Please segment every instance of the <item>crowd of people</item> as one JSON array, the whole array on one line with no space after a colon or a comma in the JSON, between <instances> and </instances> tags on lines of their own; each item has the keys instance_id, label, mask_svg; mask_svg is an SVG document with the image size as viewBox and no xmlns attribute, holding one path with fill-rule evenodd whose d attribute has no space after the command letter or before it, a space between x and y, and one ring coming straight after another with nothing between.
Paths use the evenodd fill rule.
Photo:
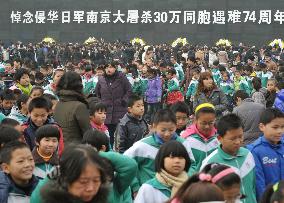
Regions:
<instances>
[{"instance_id":1,"label":"crowd of people","mask_svg":"<svg viewBox=\"0 0 284 203\"><path fill-rule=\"evenodd\" d=\"M284 202L284 72L284 51L276 46L251 47L241 44L237 46L196 46L178 44L175 48L167 44L144 46L118 41L111 43L102 39L90 44L58 44L54 43L24 44L19 42L8 45L0 44L0 165L0 202L7 203L93 202L100 203L192 203L216 201L230 203L245 202L280 203Z\"/></svg>"}]
</instances>

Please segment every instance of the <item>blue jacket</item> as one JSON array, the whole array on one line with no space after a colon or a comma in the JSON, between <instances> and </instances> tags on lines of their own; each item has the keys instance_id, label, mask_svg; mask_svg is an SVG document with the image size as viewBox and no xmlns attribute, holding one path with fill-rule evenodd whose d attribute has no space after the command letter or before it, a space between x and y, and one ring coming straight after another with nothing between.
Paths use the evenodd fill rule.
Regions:
<instances>
[{"instance_id":1,"label":"blue jacket","mask_svg":"<svg viewBox=\"0 0 284 203\"><path fill-rule=\"evenodd\" d=\"M34 176L32 178L29 183L25 188L25 192L22 188L17 187L14 182L9 175L6 174L2 171L0 171L0 202L3 203L8 203L8 197L11 202L16 202L18 203L25 202L29 201L32 191L33 191L38 183L38 179Z\"/></svg>"},{"instance_id":2,"label":"blue jacket","mask_svg":"<svg viewBox=\"0 0 284 203\"><path fill-rule=\"evenodd\" d=\"M284 89L282 89L276 96L274 103L274 107L278 109L283 112L284 112Z\"/></svg>"},{"instance_id":3,"label":"blue jacket","mask_svg":"<svg viewBox=\"0 0 284 203\"><path fill-rule=\"evenodd\" d=\"M257 199L260 200L261 196L265 190L266 186L270 184L274 184L279 181L284 179L284 139L282 139L281 143L277 145L271 144L264 136L260 136L256 141L249 145L247 147L253 155L255 160L256 170L256 187Z\"/></svg>"}]
</instances>

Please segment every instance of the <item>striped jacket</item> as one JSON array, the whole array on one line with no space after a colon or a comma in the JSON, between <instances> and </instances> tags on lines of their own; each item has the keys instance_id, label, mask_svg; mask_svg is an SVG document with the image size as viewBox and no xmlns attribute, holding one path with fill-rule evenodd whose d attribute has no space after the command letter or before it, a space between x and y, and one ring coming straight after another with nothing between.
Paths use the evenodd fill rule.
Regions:
<instances>
[{"instance_id":1,"label":"striped jacket","mask_svg":"<svg viewBox=\"0 0 284 203\"><path fill-rule=\"evenodd\" d=\"M256 191L255 187L256 183L255 178L255 163L253 155L246 149L242 147L238 150L237 155L235 156L230 155L223 151L220 145L217 149L208 156L203 162L201 167L201 171L207 164L214 163L218 163L226 165L233 168L238 175L240 176L241 180L241 193L247 197L243 200L243 203L256 203Z\"/></svg>"}]
</instances>

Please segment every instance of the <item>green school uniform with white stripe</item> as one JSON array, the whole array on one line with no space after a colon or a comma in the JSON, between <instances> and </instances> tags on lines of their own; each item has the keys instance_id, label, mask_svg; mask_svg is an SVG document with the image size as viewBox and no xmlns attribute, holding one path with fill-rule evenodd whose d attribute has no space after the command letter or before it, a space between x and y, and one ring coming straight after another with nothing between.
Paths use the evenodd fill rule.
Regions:
<instances>
[{"instance_id":1,"label":"green school uniform with white stripe","mask_svg":"<svg viewBox=\"0 0 284 203\"><path fill-rule=\"evenodd\" d=\"M253 88L252 82L253 78L252 76L245 76L246 82L247 80L249 95L251 95L252 94Z\"/></svg>"},{"instance_id":2,"label":"green school uniform with white stripe","mask_svg":"<svg viewBox=\"0 0 284 203\"><path fill-rule=\"evenodd\" d=\"M212 72L213 79L216 85L219 86L221 79L221 74L219 70L220 69L214 68L210 71Z\"/></svg>"},{"instance_id":3,"label":"green school uniform with white stripe","mask_svg":"<svg viewBox=\"0 0 284 203\"><path fill-rule=\"evenodd\" d=\"M155 178L153 178L142 185L135 199L134 203L163 203L170 199L171 195L171 188L161 183Z\"/></svg>"},{"instance_id":4,"label":"green school uniform with white stripe","mask_svg":"<svg viewBox=\"0 0 284 203\"><path fill-rule=\"evenodd\" d=\"M96 76L93 77L88 79L84 77L82 77L83 91L84 94L87 95L88 95L94 92L96 85L98 81L98 77Z\"/></svg>"},{"instance_id":5,"label":"green school uniform with white stripe","mask_svg":"<svg viewBox=\"0 0 284 203\"><path fill-rule=\"evenodd\" d=\"M256 199L255 180L255 164L253 156L250 152L250 151L245 148L241 147L238 151L236 156L233 156L223 151L220 145L217 149L208 156L203 162L201 168L202 170L207 164L214 163L218 163L226 165L234 169L236 173L240 176L241 180L241 193L245 195L247 197L241 202L246 203L257 203Z\"/></svg>"},{"instance_id":6,"label":"green school uniform with white stripe","mask_svg":"<svg viewBox=\"0 0 284 203\"><path fill-rule=\"evenodd\" d=\"M264 72L262 70L261 74L261 78L260 76L261 80L262 87L266 88L267 84L269 78L270 80L273 76L273 75L270 71Z\"/></svg>"},{"instance_id":7,"label":"green school uniform with white stripe","mask_svg":"<svg viewBox=\"0 0 284 203\"><path fill-rule=\"evenodd\" d=\"M213 152L218 147L219 143L219 142L216 135L212 136L209 140L206 141L200 137L201 136L197 134L193 134L188 137L187 137L185 143L184 141L184 146L188 149L190 149L192 153L191 160L191 165L189 170L189 174L190 176L198 172L199 172L203 160Z\"/></svg>"},{"instance_id":8,"label":"green school uniform with white stripe","mask_svg":"<svg viewBox=\"0 0 284 203\"><path fill-rule=\"evenodd\" d=\"M249 89L248 84L245 78L241 76L241 77L237 79L238 78L234 78L234 87L235 91L242 90L249 94L250 94L250 90Z\"/></svg>"},{"instance_id":9,"label":"green school uniform with white stripe","mask_svg":"<svg viewBox=\"0 0 284 203\"><path fill-rule=\"evenodd\" d=\"M138 165L138 168L137 177L132 183L132 189L134 192L138 191L139 187L144 183L149 180L155 177L155 170L154 163L156 155L161 145L157 142L155 137L153 133L151 135L137 142L124 153L124 155L134 158ZM177 136L176 141L183 143L184 141L185 140ZM188 153L191 154L191 152Z\"/></svg>"},{"instance_id":10,"label":"green school uniform with white stripe","mask_svg":"<svg viewBox=\"0 0 284 203\"><path fill-rule=\"evenodd\" d=\"M195 95L198 83L198 80L194 79L192 79L188 87L186 94L186 98L190 99L191 98Z\"/></svg>"}]
</instances>

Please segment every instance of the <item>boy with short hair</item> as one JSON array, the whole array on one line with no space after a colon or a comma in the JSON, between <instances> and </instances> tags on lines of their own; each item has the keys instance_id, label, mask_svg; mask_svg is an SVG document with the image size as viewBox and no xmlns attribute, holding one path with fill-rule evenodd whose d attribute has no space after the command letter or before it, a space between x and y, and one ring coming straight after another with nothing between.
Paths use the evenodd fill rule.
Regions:
<instances>
[{"instance_id":1,"label":"boy with short hair","mask_svg":"<svg viewBox=\"0 0 284 203\"><path fill-rule=\"evenodd\" d=\"M18 203L25 202L29 202L31 194L35 188L38 183L38 179L33 175L33 171L35 166L31 151L28 146L24 143L18 141L14 141L8 143L1 149L0 158L2 162L1 166L2 170L0 173L0 186L1 184L0 193L0 202L3 203L17 202Z\"/></svg>"},{"instance_id":2,"label":"boy with short hair","mask_svg":"<svg viewBox=\"0 0 284 203\"><path fill-rule=\"evenodd\" d=\"M256 185L257 199L260 200L263 193L268 185L277 183L279 181L284 179L284 156L283 158L284 150L284 142L283 138L284 128L284 114L280 110L273 108L268 108L261 114L260 119L259 127L262 132L262 135L256 141L249 145L247 147L253 155L256 163Z\"/></svg>"},{"instance_id":3,"label":"boy with short hair","mask_svg":"<svg viewBox=\"0 0 284 203\"><path fill-rule=\"evenodd\" d=\"M199 76L200 76L200 72L199 68L196 68L192 70L192 78L189 85L187 89L186 95L186 99L191 102L192 102L197 89Z\"/></svg>"},{"instance_id":4,"label":"boy with short hair","mask_svg":"<svg viewBox=\"0 0 284 203\"><path fill-rule=\"evenodd\" d=\"M22 124L27 121L28 117L28 106L29 97L28 95L22 94L17 100L15 105L12 108L10 113L8 117L9 118L13 119L17 121L21 124Z\"/></svg>"},{"instance_id":5,"label":"boy with short hair","mask_svg":"<svg viewBox=\"0 0 284 203\"><path fill-rule=\"evenodd\" d=\"M256 203L255 184L255 165L254 158L250 151L242 147L241 146L243 142L243 129L241 119L237 115L233 114L228 114L220 118L217 124L217 128L218 138L221 143L218 148L207 157L202 163L201 170L208 164L213 163L217 163L224 164L233 168L240 177L241 179L241 193L246 196L246 199L242 202L247 203Z\"/></svg>"},{"instance_id":6,"label":"boy with short hair","mask_svg":"<svg viewBox=\"0 0 284 203\"><path fill-rule=\"evenodd\" d=\"M53 169L55 165L56 167L59 163L59 158L57 153L56 152L58 145L60 136L60 132L58 128L53 125L50 124L42 126L36 130L36 147L33 149L32 154L35 162L35 166L34 175L41 179L45 178L49 172L50 173Z\"/></svg>"},{"instance_id":7,"label":"boy with short hair","mask_svg":"<svg viewBox=\"0 0 284 203\"><path fill-rule=\"evenodd\" d=\"M98 130L104 133L109 137L109 132L107 127L104 123L106 119L106 113L107 109L106 105L100 102L94 102L90 104L89 103L90 109L90 123L92 127L93 128Z\"/></svg>"},{"instance_id":8,"label":"boy with short hair","mask_svg":"<svg viewBox=\"0 0 284 203\"><path fill-rule=\"evenodd\" d=\"M248 84L245 78L241 75L241 71L240 70L236 70L234 73L234 80L233 78L234 85L234 89L235 91L242 90L243 90L249 94L250 94L250 93L249 89Z\"/></svg>"},{"instance_id":9,"label":"boy with short hair","mask_svg":"<svg viewBox=\"0 0 284 203\"><path fill-rule=\"evenodd\" d=\"M14 104L16 99L14 94L12 90L6 89L1 95L1 105L0 112L4 114L6 116L8 116L11 112L11 110Z\"/></svg>"},{"instance_id":10,"label":"boy with short hair","mask_svg":"<svg viewBox=\"0 0 284 203\"><path fill-rule=\"evenodd\" d=\"M172 110L176 117L177 122L177 126L176 133L180 136L181 134L186 128L189 121L190 112L189 107L185 102L178 102L174 104L169 108Z\"/></svg>"},{"instance_id":11,"label":"boy with short hair","mask_svg":"<svg viewBox=\"0 0 284 203\"><path fill-rule=\"evenodd\" d=\"M16 88L20 89L21 90L23 94L29 95L32 89L32 84L31 86L29 72L27 69L21 68L17 70L14 76L14 79Z\"/></svg>"},{"instance_id":12,"label":"boy with short hair","mask_svg":"<svg viewBox=\"0 0 284 203\"><path fill-rule=\"evenodd\" d=\"M128 149L136 142L140 140L145 137L145 135L149 133L148 126L146 120L143 119L144 111L144 106L143 99L137 95L133 95L129 97L128 104L128 111L124 116L119 122L115 133L116 147L120 151L118 152L123 153Z\"/></svg>"},{"instance_id":13,"label":"boy with short hair","mask_svg":"<svg viewBox=\"0 0 284 203\"><path fill-rule=\"evenodd\" d=\"M59 156L60 156L64 148L62 131L60 127L49 118L48 117L50 109L49 106L50 106L48 102L45 98L41 97L37 97L39 98L35 98L30 101L28 109L30 117L29 117L28 121L24 124L23 123L24 131L24 135L26 142L29 146L31 150L36 146L36 137L35 133L38 128L44 125L48 124L52 124L57 127L60 131L59 148Z\"/></svg>"},{"instance_id":14,"label":"boy with short hair","mask_svg":"<svg viewBox=\"0 0 284 203\"><path fill-rule=\"evenodd\" d=\"M3 124L1 124L0 127L0 133L1 131L0 138L0 149L7 143L13 141L19 140L21 135L17 130L10 126ZM1 164L1 160L0 162Z\"/></svg>"},{"instance_id":15,"label":"boy with short hair","mask_svg":"<svg viewBox=\"0 0 284 203\"><path fill-rule=\"evenodd\" d=\"M18 140L24 142L25 144L25 141L23 133L23 129L20 123L17 121L13 119L9 118L4 118L1 124L1 125L11 127L18 131L20 134L20 136ZM0 132L2 133L1 129Z\"/></svg>"}]
</instances>

